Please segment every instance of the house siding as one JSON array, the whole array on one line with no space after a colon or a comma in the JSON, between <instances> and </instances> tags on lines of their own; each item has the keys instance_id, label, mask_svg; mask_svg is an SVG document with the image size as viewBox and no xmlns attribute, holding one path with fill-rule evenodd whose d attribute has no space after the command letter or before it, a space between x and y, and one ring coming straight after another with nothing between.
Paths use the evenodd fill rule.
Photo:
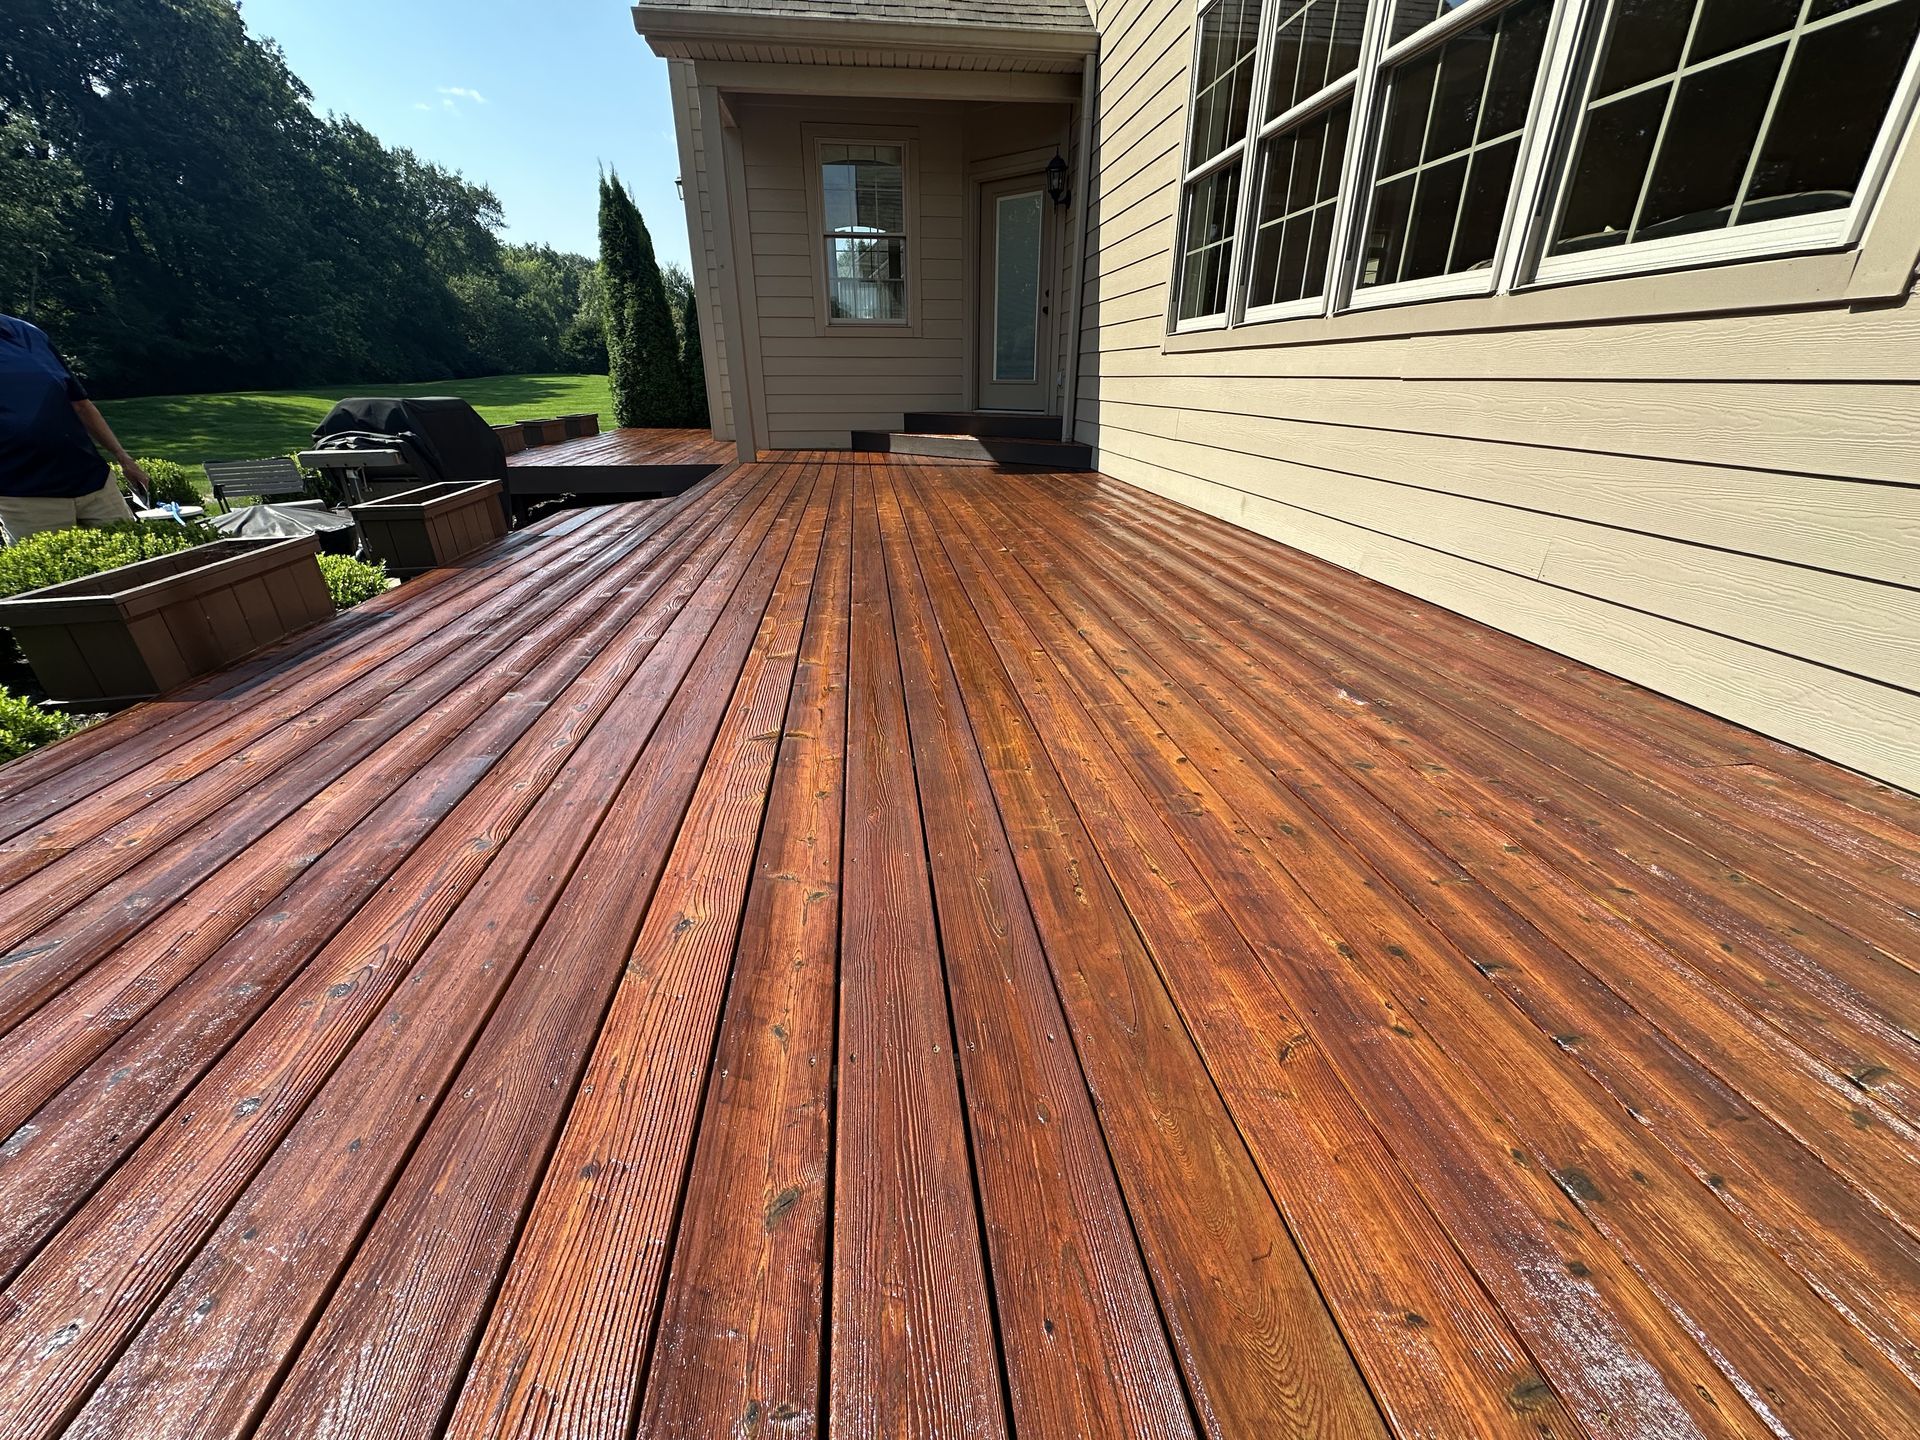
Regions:
<instances>
[{"instance_id":1,"label":"house siding","mask_svg":"<svg viewBox=\"0 0 1920 1440\"><path fill-rule=\"evenodd\" d=\"M1870 310L1829 304L1742 314L1605 315L1606 281L1593 285L1597 319L1533 328L1490 325L1423 334L1418 306L1368 338L1313 338L1325 321L1274 323L1251 346L1169 351L1165 328L1194 5L1191 0L1116 0L1095 9L1102 37L1076 435L1095 446L1100 470L1898 784L1920 789L1920 309L1908 299Z\"/></svg>"},{"instance_id":2,"label":"house siding","mask_svg":"<svg viewBox=\"0 0 1920 1440\"><path fill-rule=\"evenodd\" d=\"M744 299L758 319L764 380L766 430L774 448L846 447L853 429L896 429L905 410L958 409L964 402L968 314L964 235L962 107L951 103L912 104L742 98L736 104L744 165L751 255L751 294ZM911 146L909 280L914 326L821 329L816 312L823 286L820 240L809 212L808 187L814 183L803 127L840 125L905 138Z\"/></svg>"}]
</instances>

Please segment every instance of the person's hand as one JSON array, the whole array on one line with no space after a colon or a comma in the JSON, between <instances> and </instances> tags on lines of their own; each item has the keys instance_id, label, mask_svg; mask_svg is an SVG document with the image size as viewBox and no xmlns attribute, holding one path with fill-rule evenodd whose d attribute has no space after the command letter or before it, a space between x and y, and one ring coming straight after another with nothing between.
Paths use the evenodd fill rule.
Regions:
<instances>
[{"instance_id":1,"label":"person's hand","mask_svg":"<svg viewBox=\"0 0 1920 1440\"><path fill-rule=\"evenodd\" d=\"M129 458L120 462L121 473L143 508L151 508L152 482L144 470L136 460Z\"/></svg>"}]
</instances>

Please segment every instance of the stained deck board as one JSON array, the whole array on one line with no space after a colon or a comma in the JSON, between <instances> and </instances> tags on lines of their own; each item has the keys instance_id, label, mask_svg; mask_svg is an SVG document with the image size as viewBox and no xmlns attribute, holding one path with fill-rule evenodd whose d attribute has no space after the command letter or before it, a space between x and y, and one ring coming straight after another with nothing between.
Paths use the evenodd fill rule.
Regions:
<instances>
[{"instance_id":1,"label":"stained deck board","mask_svg":"<svg viewBox=\"0 0 1920 1440\"><path fill-rule=\"evenodd\" d=\"M532 447L508 457L508 492L517 498L567 494L586 496L675 495L732 462L737 454L734 442L716 440L708 430L679 428L626 428L555 444Z\"/></svg>"},{"instance_id":2,"label":"stained deck board","mask_svg":"<svg viewBox=\"0 0 1920 1440\"><path fill-rule=\"evenodd\" d=\"M1920 802L1267 541L1101 478L818 452L729 469L668 502L567 512L241 666L0 771L0 1434L19 1435L991 1435L1848 1435L1920 1431Z\"/></svg>"},{"instance_id":3,"label":"stained deck board","mask_svg":"<svg viewBox=\"0 0 1920 1440\"><path fill-rule=\"evenodd\" d=\"M620 429L550 445L531 447L507 457L509 468L543 468L555 466L605 466L657 464L670 465L708 463L719 465L733 460L736 451L732 442L715 439L707 429L669 428L650 429Z\"/></svg>"}]
</instances>

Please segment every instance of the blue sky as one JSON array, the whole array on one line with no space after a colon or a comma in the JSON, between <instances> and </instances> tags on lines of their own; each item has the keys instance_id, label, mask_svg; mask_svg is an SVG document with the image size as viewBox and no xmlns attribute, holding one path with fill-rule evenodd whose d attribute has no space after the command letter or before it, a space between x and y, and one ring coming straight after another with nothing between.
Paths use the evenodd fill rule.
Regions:
<instances>
[{"instance_id":1,"label":"blue sky","mask_svg":"<svg viewBox=\"0 0 1920 1440\"><path fill-rule=\"evenodd\" d=\"M591 255L596 253L597 174L602 162L616 168L634 191L661 259L687 263L686 227L673 184L679 169L665 68L634 31L628 4L615 0L242 0L242 14L252 33L278 41L293 70L313 91L316 108L351 115L389 144L401 145L493 188L503 203L511 240L541 242Z\"/></svg>"}]
</instances>

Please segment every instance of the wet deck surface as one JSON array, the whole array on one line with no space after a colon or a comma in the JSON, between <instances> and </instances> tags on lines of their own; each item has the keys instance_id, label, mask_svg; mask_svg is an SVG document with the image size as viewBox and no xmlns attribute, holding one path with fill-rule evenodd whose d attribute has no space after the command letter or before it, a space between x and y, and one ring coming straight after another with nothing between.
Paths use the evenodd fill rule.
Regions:
<instances>
[{"instance_id":1,"label":"wet deck surface","mask_svg":"<svg viewBox=\"0 0 1920 1440\"><path fill-rule=\"evenodd\" d=\"M706 429L668 428L645 429L628 428L526 449L506 457L509 468L530 470L560 467L597 468L719 466L732 462L737 454L734 442L718 440Z\"/></svg>"},{"instance_id":2,"label":"wet deck surface","mask_svg":"<svg viewBox=\"0 0 1920 1440\"><path fill-rule=\"evenodd\" d=\"M674 501L568 512L247 665L0 771L0 1435L30 1437L800 1436L1895 1436L1920 1433L1920 995L1916 801L1301 555L1099 478L806 455L737 469Z\"/></svg>"}]
</instances>

